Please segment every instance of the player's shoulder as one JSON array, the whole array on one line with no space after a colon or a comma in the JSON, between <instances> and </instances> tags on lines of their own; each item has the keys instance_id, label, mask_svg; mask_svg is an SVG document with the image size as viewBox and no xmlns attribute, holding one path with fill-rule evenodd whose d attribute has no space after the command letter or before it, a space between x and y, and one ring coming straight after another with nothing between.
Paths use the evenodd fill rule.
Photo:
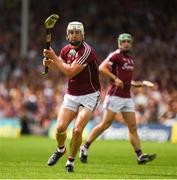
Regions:
<instances>
[{"instance_id":1,"label":"player's shoulder","mask_svg":"<svg viewBox=\"0 0 177 180\"><path fill-rule=\"evenodd\" d=\"M112 53L109 53L106 59L110 59L118 56L119 58L120 54L120 50L119 49L115 49L117 50L110 52Z\"/></svg>"},{"instance_id":2,"label":"player's shoulder","mask_svg":"<svg viewBox=\"0 0 177 180\"><path fill-rule=\"evenodd\" d=\"M80 50L84 53L88 54L92 54L92 55L96 53L92 47L92 46L87 43L84 41L81 46Z\"/></svg>"},{"instance_id":3,"label":"player's shoulder","mask_svg":"<svg viewBox=\"0 0 177 180\"><path fill-rule=\"evenodd\" d=\"M82 44L82 46L81 46L83 50L92 50L92 49L91 45L90 45L84 41Z\"/></svg>"},{"instance_id":4,"label":"player's shoulder","mask_svg":"<svg viewBox=\"0 0 177 180\"><path fill-rule=\"evenodd\" d=\"M129 53L128 55L127 53L127 57L133 59L134 59L134 58L133 54Z\"/></svg>"}]
</instances>

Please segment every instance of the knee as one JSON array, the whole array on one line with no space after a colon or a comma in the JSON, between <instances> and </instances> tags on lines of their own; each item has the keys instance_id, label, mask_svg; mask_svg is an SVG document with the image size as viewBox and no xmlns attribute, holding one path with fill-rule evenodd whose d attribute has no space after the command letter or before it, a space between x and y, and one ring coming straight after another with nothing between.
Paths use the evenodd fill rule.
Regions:
<instances>
[{"instance_id":1,"label":"knee","mask_svg":"<svg viewBox=\"0 0 177 180\"><path fill-rule=\"evenodd\" d=\"M136 125L132 125L130 126L129 127L129 132L133 134L137 132L137 126Z\"/></svg>"},{"instance_id":2,"label":"knee","mask_svg":"<svg viewBox=\"0 0 177 180\"><path fill-rule=\"evenodd\" d=\"M66 129L62 126L58 126L56 129L56 133L58 134L62 134L65 133Z\"/></svg>"},{"instance_id":3,"label":"knee","mask_svg":"<svg viewBox=\"0 0 177 180\"><path fill-rule=\"evenodd\" d=\"M73 132L73 136L81 136L83 131L83 130L78 128L74 128Z\"/></svg>"}]
</instances>

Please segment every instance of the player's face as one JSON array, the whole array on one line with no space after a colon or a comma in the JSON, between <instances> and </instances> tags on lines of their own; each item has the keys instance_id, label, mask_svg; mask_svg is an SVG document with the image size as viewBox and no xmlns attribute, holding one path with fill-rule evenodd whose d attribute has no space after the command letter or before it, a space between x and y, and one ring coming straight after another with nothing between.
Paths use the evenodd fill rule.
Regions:
<instances>
[{"instance_id":1,"label":"player's face","mask_svg":"<svg viewBox=\"0 0 177 180\"><path fill-rule=\"evenodd\" d=\"M80 30L69 30L67 36L67 38L69 42L74 42L75 41L82 42L84 38L84 36Z\"/></svg>"},{"instance_id":2,"label":"player's face","mask_svg":"<svg viewBox=\"0 0 177 180\"><path fill-rule=\"evenodd\" d=\"M122 51L130 51L132 47L132 41L128 40L124 40L120 42L119 45L119 49Z\"/></svg>"}]
</instances>

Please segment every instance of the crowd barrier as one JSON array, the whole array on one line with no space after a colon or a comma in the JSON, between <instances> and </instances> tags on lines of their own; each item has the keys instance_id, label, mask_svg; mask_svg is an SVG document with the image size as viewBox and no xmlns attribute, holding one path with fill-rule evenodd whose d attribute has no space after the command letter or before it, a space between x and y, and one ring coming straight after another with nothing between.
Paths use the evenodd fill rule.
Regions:
<instances>
[{"instance_id":1,"label":"crowd barrier","mask_svg":"<svg viewBox=\"0 0 177 180\"><path fill-rule=\"evenodd\" d=\"M18 118L0 118L0 137L19 137L21 132L21 128L20 121Z\"/></svg>"},{"instance_id":2,"label":"crowd barrier","mask_svg":"<svg viewBox=\"0 0 177 180\"><path fill-rule=\"evenodd\" d=\"M148 141L161 142L165 142L170 141L174 143L177 143L177 123L172 127L163 125L161 124L153 124L149 123L145 125L139 125L138 128L138 133L142 141ZM112 140L128 140L128 127L123 124L115 122L105 131L100 135L99 139ZM91 120L87 125L84 131L83 135L83 139L85 139L88 135L91 130L95 125ZM49 129L49 137L54 138L55 138L55 129L56 121L52 121L51 125ZM71 139L73 124L72 122L68 129L68 132L67 137Z\"/></svg>"},{"instance_id":3,"label":"crowd barrier","mask_svg":"<svg viewBox=\"0 0 177 180\"><path fill-rule=\"evenodd\" d=\"M145 125L139 125L138 128L138 132L139 136L142 141L152 141L161 142L170 141L171 139L171 129L173 128L169 127L159 124L147 124ZM101 139L105 139L124 140L128 140L129 138L128 134L128 130L127 126L126 126L122 124L117 123L113 123L112 126L105 131L103 133L100 137Z\"/></svg>"},{"instance_id":4,"label":"crowd barrier","mask_svg":"<svg viewBox=\"0 0 177 180\"><path fill-rule=\"evenodd\" d=\"M139 125L138 128L138 133L142 141L146 141L163 142L171 141L173 143L177 143L177 123L173 126L167 126L160 124L151 124L149 123L145 125ZM20 120L17 118L0 118L0 137L18 137L20 136L21 128ZM115 122L105 131L100 135L99 139L114 140L128 140L128 127L123 124L122 124ZM55 131L56 120L52 120L50 126L48 130L48 136L51 138L55 138L55 134L56 130ZM88 135L92 128L95 126L94 121L89 121L83 133L83 139L85 139ZM72 130L75 123L71 123L69 127L68 128L68 132L67 138L71 138L72 134Z\"/></svg>"}]
</instances>

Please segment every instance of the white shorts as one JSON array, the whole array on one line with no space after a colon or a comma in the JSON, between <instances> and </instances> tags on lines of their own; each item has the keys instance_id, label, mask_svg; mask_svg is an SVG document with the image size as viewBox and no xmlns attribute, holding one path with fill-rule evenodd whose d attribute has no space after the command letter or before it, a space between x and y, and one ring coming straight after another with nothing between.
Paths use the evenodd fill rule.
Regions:
<instances>
[{"instance_id":1,"label":"white shorts","mask_svg":"<svg viewBox=\"0 0 177 180\"><path fill-rule=\"evenodd\" d=\"M99 103L100 97L100 93L98 90L97 92L91 93L86 95L76 96L68 94L65 94L64 99L62 106L63 107L67 109L69 109L73 111L77 112L80 106L83 106L91 110L92 111L94 111L98 105Z\"/></svg>"},{"instance_id":2,"label":"white shorts","mask_svg":"<svg viewBox=\"0 0 177 180\"><path fill-rule=\"evenodd\" d=\"M123 98L116 96L114 96L106 95L105 99L103 103L103 107L104 109L108 109L112 111L113 112L117 112L115 113L122 112L135 112L135 105L132 99L133 98Z\"/></svg>"}]
</instances>

